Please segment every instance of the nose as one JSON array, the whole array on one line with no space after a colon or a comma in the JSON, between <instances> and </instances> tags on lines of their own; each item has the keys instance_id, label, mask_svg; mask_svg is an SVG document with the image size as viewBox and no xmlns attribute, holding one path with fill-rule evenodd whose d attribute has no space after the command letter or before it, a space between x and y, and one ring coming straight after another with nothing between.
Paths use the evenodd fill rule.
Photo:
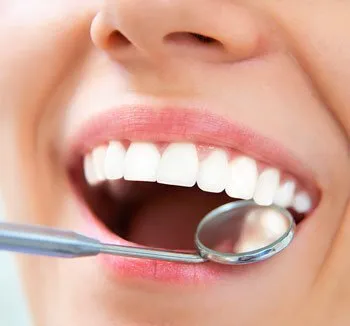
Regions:
<instances>
[{"instance_id":1,"label":"nose","mask_svg":"<svg viewBox=\"0 0 350 326\"><path fill-rule=\"evenodd\" d=\"M153 59L172 56L178 58L184 56L197 59L222 62L242 60L256 56L261 50L263 30L258 18L250 10L231 1L216 0L105 0L102 8L94 18L91 27L91 38L96 47L104 51L117 60L125 60L137 57L145 57Z\"/></svg>"}]
</instances>

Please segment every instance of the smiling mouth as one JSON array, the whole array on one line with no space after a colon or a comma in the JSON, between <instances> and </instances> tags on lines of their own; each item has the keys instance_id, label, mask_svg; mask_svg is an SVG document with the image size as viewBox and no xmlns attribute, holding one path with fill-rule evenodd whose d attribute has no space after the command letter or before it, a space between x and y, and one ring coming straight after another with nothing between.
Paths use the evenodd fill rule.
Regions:
<instances>
[{"instance_id":1,"label":"smiling mouth","mask_svg":"<svg viewBox=\"0 0 350 326\"><path fill-rule=\"evenodd\" d=\"M312 183L291 171L292 166L297 171L303 170L291 159L273 144L269 147L267 139L259 138L221 118L196 111L184 110L168 110L158 111L135 108L113 111L89 123L78 136L69 155L69 169L72 182L81 203L93 218L95 225L104 230L102 236L113 242L137 246L177 250L194 250L194 235L198 224L205 214L220 205L240 199L248 200L253 199L257 204L265 206L273 204L289 209L298 223L315 208L317 201L317 193ZM256 159L260 157L266 157L266 160Z\"/></svg>"}]
</instances>

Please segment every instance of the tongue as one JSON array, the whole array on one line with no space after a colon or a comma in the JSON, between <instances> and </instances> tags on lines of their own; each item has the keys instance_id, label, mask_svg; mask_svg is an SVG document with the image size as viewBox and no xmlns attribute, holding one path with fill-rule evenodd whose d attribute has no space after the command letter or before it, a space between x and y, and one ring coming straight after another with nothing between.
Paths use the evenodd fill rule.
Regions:
<instances>
[{"instance_id":1,"label":"tongue","mask_svg":"<svg viewBox=\"0 0 350 326\"><path fill-rule=\"evenodd\" d=\"M171 187L168 189L158 194L143 204L137 212L133 215L129 231L128 240L145 246L169 249L174 249L185 250L194 249L194 235L199 222L209 211L222 204L228 202L228 197L223 194L214 194L206 193L196 188L187 188Z\"/></svg>"}]
</instances>

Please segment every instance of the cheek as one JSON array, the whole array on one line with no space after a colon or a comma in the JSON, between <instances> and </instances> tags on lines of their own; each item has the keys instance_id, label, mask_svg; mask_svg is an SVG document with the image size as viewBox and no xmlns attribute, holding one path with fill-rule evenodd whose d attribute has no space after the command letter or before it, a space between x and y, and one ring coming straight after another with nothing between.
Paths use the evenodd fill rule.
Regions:
<instances>
[{"instance_id":1,"label":"cheek","mask_svg":"<svg viewBox=\"0 0 350 326\"><path fill-rule=\"evenodd\" d=\"M67 1L64 0L62 6L55 4L39 5L31 7L30 14L21 1L17 1L14 5L9 7L0 24L0 67L1 71L0 82L0 88L1 96L9 103L11 110L7 109L0 114L12 113L31 121L35 119L35 113L40 110L39 104L45 101L45 98L52 94L61 81L62 77L69 71L70 66L76 63L82 50L86 47L89 25L88 13L83 19L67 5ZM21 2L23 7L15 4Z\"/></svg>"},{"instance_id":2,"label":"cheek","mask_svg":"<svg viewBox=\"0 0 350 326\"><path fill-rule=\"evenodd\" d=\"M300 46L303 50L305 54L305 68L310 71L310 75L317 81L317 86L324 97L325 101L341 123L346 132L348 137L350 137L350 111L347 106L350 101L350 38L343 34L346 29L340 28L337 30L328 30L327 37L324 34L322 39L318 39L319 30L312 31L310 28L310 39L300 43ZM347 30L350 30L350 23L349 25Z\"/></svg>"},{"instance_id":3,"label":"cheek","mask_svg":"<svg viewBox=\"0 0 350 326\"><path fill-rule=\"evenodd\" d=\"M279 5L274 5L274 14L279 23L284 27L291 44L293 53L302 67L311 78L314 85L318 92L320 97L333 112L347 134L348 139L350 136L350 111L348 107L350 100L350 39L349 35L350 25L350 1L335 1L331 2L327 0L305 2L301 0L298 0L298 5L294 2L285 0Z\"/></svg>"},{"instance_id":4,"label":"cheek","mask_svg":"<svg viewBox=\"0 0 350 326\"><path fill-rule=\"evenodd\" d=\"M69 4L66 0L47 3L36 0L31 0L29 9L24 0L18 0L11 2L0 3L0 8L4 12L0 24L0 96L1 100L0 115L0 121L6 121L1 128L0 147L2 154L0 177L9 216L38 216L37 211L45 211L45 207L49 208L53 192L52 185L52 171L47 171L53 164L47 164L47 160L52 159L52 155L48 153L47 148L49 136L52 132L52 127L44 123L45 115L63 80L64 76L69 76L72 71L71 67L82 59L82 52L88 45L90 14L87 6L82 10ZM19 201L24 205L18 205Z\"/></svg>"}]
</instances>

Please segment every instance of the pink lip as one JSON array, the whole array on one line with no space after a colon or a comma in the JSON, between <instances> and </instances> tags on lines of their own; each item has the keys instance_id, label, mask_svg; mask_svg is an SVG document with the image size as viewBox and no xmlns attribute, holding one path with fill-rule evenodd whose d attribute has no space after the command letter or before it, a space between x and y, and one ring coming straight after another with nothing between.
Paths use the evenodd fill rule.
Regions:
<instances>
[{"instance_id":1,"label":"pink lip","mask_svg":"<svg viewBox=\"0 0 350 326\"><path fill-rule=\"evenodd\" d=\"M90 120L73 138L66 157L68 166L74 166L81 158L85 154L95 147L111 140L125 139L130 140L145 140L157 142L189 141L216 146L223 146L232 148L288 172L292 170L294 175L304 182L306 188L312 188L311 173L305 170L300 162L287 151L273 141L257 134L248 128L236 124L220 116L198 110L166 108L159 110L142 107L123 107L109 112ZM221 278L228 273L237 272L240 268L209 263L191 265L102 255L100 261L111 271L119 277L133 277L171 282L188 282L192 283L205 282ZM86 206L78 193L78 203L83 220L87 221L87 227L85 231L105 242L132 246L136 245L124 240L107 230Z\"/></svg>"},{"instance_id":2,"label":"pink lip","mask_svg":"<svg viewBox=\"0 0 350 326\"><path fill-rule=\"evenodd\" d=\"M83 128L71 139L67 157L68 164L72 164L76 159L85 154L97 146L112 140L124 139L131 140L161 142L190 141L224 147L229 147L285 171L290 172L305 184L306 188L315 182L311 179L312 173L304 168L300 161L288 151L271 139L262 136L245 126L236 124L228 119L211 113L196 109L177 109L167 107L161 110L143 107L125 106L115 110L111 110L99 116L94 117L84 124Z\"/></svg>"}]
</instances>

